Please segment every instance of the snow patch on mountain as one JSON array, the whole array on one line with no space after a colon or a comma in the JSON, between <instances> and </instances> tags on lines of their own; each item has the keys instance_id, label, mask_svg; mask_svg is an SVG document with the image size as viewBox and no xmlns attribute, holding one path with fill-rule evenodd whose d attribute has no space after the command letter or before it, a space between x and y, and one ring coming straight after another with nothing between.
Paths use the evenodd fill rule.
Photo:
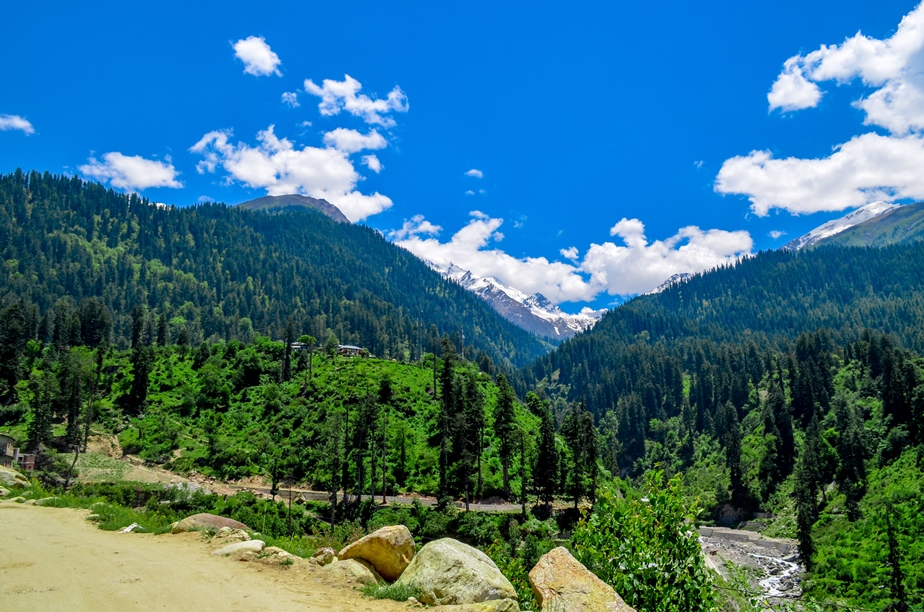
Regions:
<instances>
[{"instance_id":1,"label":"snow patch on mountain","mask_svg":"<svg viewBox=\"0 0 924 612\"><path fill-rule=\"evenodd\" d=\"M678 273L673 275L660 285L644 295L650 295L660 293L671 287L671 286L685 281L692 277L693 273Z\"/></svg>"},{"instance_id":2,"label":"snow patch on mountain","mask_svg":"<svg viewBox=\"0 0 924 612\"><path fill-rule=\"evenodd\" d=\"M893 210L902 205L880 201L871 203L856 209L843 217L832 220L783 245L782 249L796 251L814 244L824 239L842 232L852 227Z\"/></svg>"},{"instance_id":3,"label":"snow patch on mountain","mask_svg":"<svg viewBox=\"0 0 924 612\"><path fill-rule=\"evenodd\" d=\"M590 328L602 317L606 310L594 310L586 307L578 314L567 314L540 293L529 295L500 281L494 277L480 277L451 263L443 266L427 261L428 265L444 277L471 291L489 303L500 315L517 325L535 334L558 340L564 340Z\"/></svg>"}]
</instances>

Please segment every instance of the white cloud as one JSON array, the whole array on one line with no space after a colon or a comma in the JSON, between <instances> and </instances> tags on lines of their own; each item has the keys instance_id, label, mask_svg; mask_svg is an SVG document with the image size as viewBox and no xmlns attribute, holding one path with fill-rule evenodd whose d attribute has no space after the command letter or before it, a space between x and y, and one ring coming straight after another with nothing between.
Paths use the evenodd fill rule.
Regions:
<instances>
[{"instance_id":1,"label":"white cloud","mask_svg":"<svg viewBox=\"0 0 924 612\"><path fill-rule=\"evenodd\" d=\"M877 88L873 93L857 101L854 105L867 113L865 123L884 127L894 134L901 135L924 128L924 17L924 4L917 7L902 19L894 35L884 40L868 37L859 32L839 45L825 45L806 55L798 55L788 59L768 98L772 109L794 110L815 106L822 95L814 83L833 80L842 85L859 78L865 86Z\"/></svg>"},{"instance_id":2,"label":"white cloud","mask_svg":"<svg viewBox=\"0 0 924 612\"><path fill-rule=\"evenodd\" d=\"M99 161L94 157L90 157L87 164L79 166L79 171L87 177L108 183L114 188L133 191L154 187L183 188L183 184L176 179L178 173L172 164L158 161L145 159L139 156L126 156L119 152L110 152L102 155L103 161Z\"/></svg>"},{"instance_id":3,"label":"white cloud","mask_svg":"<svg viewBox=\"0 0 924 612\"><path fill-rule=\"evenodd\" d=\"M693 162L694 167L698 169L701 169L705 163L704 160L698 160Z\"/></svg>"},{"instance_id":4,"label":"white cloud","mask_svg":"<svg viewBox=\"0 0 924 612\"><path fill-rule=\"evenodd\" d=\"M368 195L356 191L355 187L361 178L349 157L349 152L330 146L323 148L306 146L298 150L289 140L275 136L274 126L270 125L267 129L258 133L256 147L242 142L230 143L232 131L213 131L205 135L189 150L204 156L197 166L199 173L214 172L221 166L229 175L228 180L237 180L251 187L264 188L270 196L295 193L328 200L339 208L349 220L355 222L380 212L392 206L392 200L378 192ZM344 144L348 139L338 140L340 136L333 136L327 144Z\"/></svg>"},{"instance_id":5,"label":"white cloud","mask_svg":"<svg viewBox=\"0 0 924 612\"><path fill-rule=\"evenodd\" d=\"M779 239L787 234L787 232L778 230L773 230L768 233L768 236L775 240Z\"/></svg>"},{"instance_id":6,"label":"white cloud","mask_svg":"<svg viewBox=\"0 0 924 612\"><path fill-rule=\"evenodd\" d=\"M362 163L375 173L380 173L383 168L381 162L376 155L372 154L362 156Z\"/></svg>"},{"instance_id":7,"label":"white cloud","mask_svg":"<svg viewBox=\"0 0 924 612\"><path fill-rule=\"evenodd\" d=\"M0 117L0 131L17 130L23 131L25 134L30 135L35 133L34 127L29 121L22 117L17 115L12 115L2 114Z\"/></svg>"},{"instance_id":8,"label":"white cloud","mask_svg":"<svg viewBox=\"0 0 924 612\"><path fill-rule=\"evenodd\" d=\"M435 225L425 219L424 215L416 215L409 220L405 219L402 228L395 230L391 230L387 232L387 237L392 240L401 241L413 236L426 235L437 236L443 229L441 226Z\"/></svg>"},{"instance_id":9,"label":"white cloud","mask_svg":"<svg viewBox=\"0 0 924 612\"><path fill-rule=\"evenodd\" d=\"M483 178L483 173L481 170L472 168L464 173L465 176L472 177L480 179Z\"/></svg>"},{"instance_id":10,"label":"white cloud","mask_svg":"<svg viewBox=\"0 0 924 612\"><path fill-rule=\"evenodd\" d=\"M469 195L470 196L475 195L475 192L472 190L466 190L465 193L465 195Z\"/></svg>"},{"instance_id":11,"label":"white cloud","mask_svg":"<svg viewBox=\"0 0 924 612\"><path fill-rule=\"evenodd\" d=\"M816 83L833 81L840 85L859 79L863 85L875 89L852 104L865 113L864 124L883 127L890 132L888 136L872 133L855 136L847 142L834 147L831 156L812 159L794 158L774 159L770 152L758 150L726 160L716 178L715 191L725 194L742 194L748 196L753 211L761 217L776 207L797 214L844 210L880 200L917 199L924 197L924 178L920 177L924 159L924 3L903 18L894 35L882 40L865 36L859 32L839 45L822 45L815 51L789 58L768 95L771 110L778 108L786 112L817 106L823 94Z\"/></svg>"},{"instance_id":12,"label":"white cloud","mask_svg":"<svg viewBox=\"0 0 924 612\"><path fill-rule=\"evenodd\" d=\"M503 223L502 219L490 217L478 211L472 211L470 222L444 243L436 237L423 238L424 233L412 231L426 222L422 216L414 217L413 223L393 232L391 237L400 245L420 257L440 265L454 264L481 276L492 276L527 293L540 292L555 303L590 300L603 291L615 295L628 295L651 290L675 273L703 271L750 253L753 243L747 231L731 232L686 227L667 240L648 243L645 237L643 224L637 219L622 219L610 232L621 237L625 247L609 242L591 245L582 262L577 262L578 248L570 247L560 252L574 263L550 261L544 257L515 258L493 245L503 236L498 230Z\"/></svg>"},{"instance_id":13,"label":"white cloud","mask_svg":"<svg viewBox=\"0 0 924 612\"><path fill-rule=\"evenodd\" d=\"M769 151L754 151L747 155L734 157L724 163L716 179L716 192L744 194L749 196L752 211L763 217L773 208L781 208L795 214L806 214L821 211L838 211L881 200L888 201L905 198L924 199L924 138L913 135L898 138L869 133L854 138L837 148L831 156L819 159L804 159L796 158L774 159Z\"/></svg>"},{"instance_id":14,"label":"white cloud","mask_svg":"<svg viewBox=\"0 0 924 612\"><path fill-rule=\"evenodd\" d=\"M284 92L281 97L282 102L286 104L292 108L297 108L301 105L298 101L297 94L296 92Z\"/></svg>"},{"instance_id":15,"label":"white cloud","mask_svg":"<svg viewBox=\"0 0 924 612\"><path fill-rule=\"evenodd\" d=\"M282 75L278 68L281 62L277 54L273 52L263 37L249 36L248 38L239 40L233 44L236 57L244 62L245 67L244 72L255 76Z\"/></svg>"},{"instance_id":16,"label":"white cloud","mask_svg":"<svg viewBox=\"0 0 924 612\"><path fill-rule=\"evenodd\" d=\"M767 96L771 111L777 108L781 109L785 112L814 107L818 104L822 94L817 85L806 80L801 67L796 63L795 58L791 58L784 63L784 70L778 77Z\"/></svg>"},{"instance_id":17,"label":"white cloud","mask_svg":"<svg viewBox=\"0 0 924 612\"><path fill-rule=\"evenodd\" d=\"M329 146L348 154L354 153L363 150L376 150L386 148L387 142L383 136L377 131L373 130L364 135L355 130L343 128L338 128L330 132L324 133L324 143Z\"/></svg>"},{"instance_id":18,"label":"white cloud","mask_svg":"<svg viewBox=\"0 0 924 612\"><path fill-rule=\"evenodd\" d=\"M324 79L321 86L316 85L310 78L304 82L304 88L307 93L320 97L319 110L322 115L329 116L338 114L344 110L355 116L361 117L366 123L378 125L387 128L397 125L394 119L386 115L392 112L407 112L409 108L407 97L399 87L395 86L385 99L374 99L364 94L360 94L362 87L361 83L347 74L343 81Z\"/></svg>"},{"instance_id":19,"label":"white cloud","mask_svg":"<svg viewBox=\"0 0 924 612\"><path fill-rule=\"evenodd\" d=\"M732 262L750 253L754 243L747 231L703 230L695 226L682 227L675 235L665 240L648 243L642 222L637 219L624 218L610 230L611 235L620 237L625 246L618 246L611 242L591 245L581 264L581 269L590 274L593 281L606 289L610 295L628 295L650 291L672 275L685 272L699 272Z\"/></svg>"}]
</instances>

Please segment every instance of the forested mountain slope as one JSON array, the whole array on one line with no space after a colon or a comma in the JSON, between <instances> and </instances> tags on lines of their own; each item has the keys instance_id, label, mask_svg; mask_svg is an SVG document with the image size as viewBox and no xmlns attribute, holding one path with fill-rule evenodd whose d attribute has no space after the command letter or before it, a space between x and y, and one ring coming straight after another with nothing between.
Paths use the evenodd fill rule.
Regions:
<instances>
[{"instance_id":1,"label":"forested mountain slope","mask_svg":"<svg viewBox=\"0 0 924 612\"><path fill-rule=\"evenodd\" d=\"M852 227L839 234L826 238L818 242L816 246L884 246L892 244L909 242L924 239L924 203L918 203L895 208L884 214Z\"/></svg>"},{"instance_id":2,"label":"forested mountain slope","mask_svg":"<svg viewBox=\"0 0 924 612\"><path fill-rule=\"evenodd\" d=\"M359 345L382 357L416 357L433 348L440 334L463 331L473 359L480 351L499 364L523 365L546 351L546 344L501 318L476 296L441 278L413 255L391 244L370 228L335 222L315 212L289 209L275 214L252 212L216 204L177 208L154 205L136 195L123 195L79 179L18 171L0 178L0 301L4 307L20 300L28 337L69 333L73 344L79 344L90 327L110 328L115 344L126 347L131 334L131 310L142 305L167 320L167 334L176 340L181 333L192 345L208 339L251 339L256 332L281 338L290 317L298 329L324 342L332 332L341 342ZM102 321L103 305L111 312L112 321Z\"/></svg>"},{"instance_id":3,"label":"forested mountain slope","mask_svg":"<svg viewBox=\"0 0 924 612\"><path fill-rule=\"evenodd\" d=\"M919 352L924 350L924 250L923 242L862 249L828 248L802 252L764 252L736 264L696 276L656 294L640 296L606 314L593 329L566 342L522 371L518 391L549 377L566 388L567 398L578 401L583 393L591 410L600 415L615 404L617 397L641 390L637 381L647 379L657 388L674 386L673 396L677 402L680 374L700 369L716 355L730 351L722 360L737 373L752 371L767 349L785 349L799 334L826 328L828 338L840 343L858 338L864 329L890 334L901 346Z\"/></svg>"}]
</instances>

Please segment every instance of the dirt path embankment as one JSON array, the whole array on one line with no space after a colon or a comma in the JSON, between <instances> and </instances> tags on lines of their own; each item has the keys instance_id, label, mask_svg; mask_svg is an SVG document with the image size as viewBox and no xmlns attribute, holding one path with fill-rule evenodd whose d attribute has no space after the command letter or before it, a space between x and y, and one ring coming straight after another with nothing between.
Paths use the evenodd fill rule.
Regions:
<instances>
[{"instance_id":1,"label":"dirt path embankment","mask_svg":"<svg viewBox=\"0 0 924 612\"><path fill-rule=\"evenodd\" d=\"M171 535L122 534L102 531L85 519L87 511L26 506L9 502L0 502L0 610L82 611L211 610L223 612L265 610L279 611L296 610L311 612L382 612L407 609L397 602L367 600L354 590L320 583L316 572L301 563L291 567L266 566L252 562L241 562L208 554L214 548L198 533Z\"/></svg>"}]
</instances>

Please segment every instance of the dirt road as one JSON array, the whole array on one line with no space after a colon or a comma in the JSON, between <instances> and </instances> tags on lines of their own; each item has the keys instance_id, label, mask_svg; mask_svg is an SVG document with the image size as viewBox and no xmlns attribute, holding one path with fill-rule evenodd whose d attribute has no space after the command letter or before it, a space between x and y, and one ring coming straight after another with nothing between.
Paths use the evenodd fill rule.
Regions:
<instances>
[{"instance_id":1,"label":"dirt road","mask_svg":"<svg viewBox=\"0 0 924 612\"><path fill-rule=\"evenodd\" d=\"M225 612L258 610L324 612L384 612L407 609L403 603L368 600L352 589L320 582L319 572L305 563L284 567L237 561L208 554L214 548L198 533L171 535L122 534L102 531L85 519L86 511L26 506L9 502L0 502L0 610L35 609L51 612L68 611L214 610Z\"/></svg>"}]
</instances>

